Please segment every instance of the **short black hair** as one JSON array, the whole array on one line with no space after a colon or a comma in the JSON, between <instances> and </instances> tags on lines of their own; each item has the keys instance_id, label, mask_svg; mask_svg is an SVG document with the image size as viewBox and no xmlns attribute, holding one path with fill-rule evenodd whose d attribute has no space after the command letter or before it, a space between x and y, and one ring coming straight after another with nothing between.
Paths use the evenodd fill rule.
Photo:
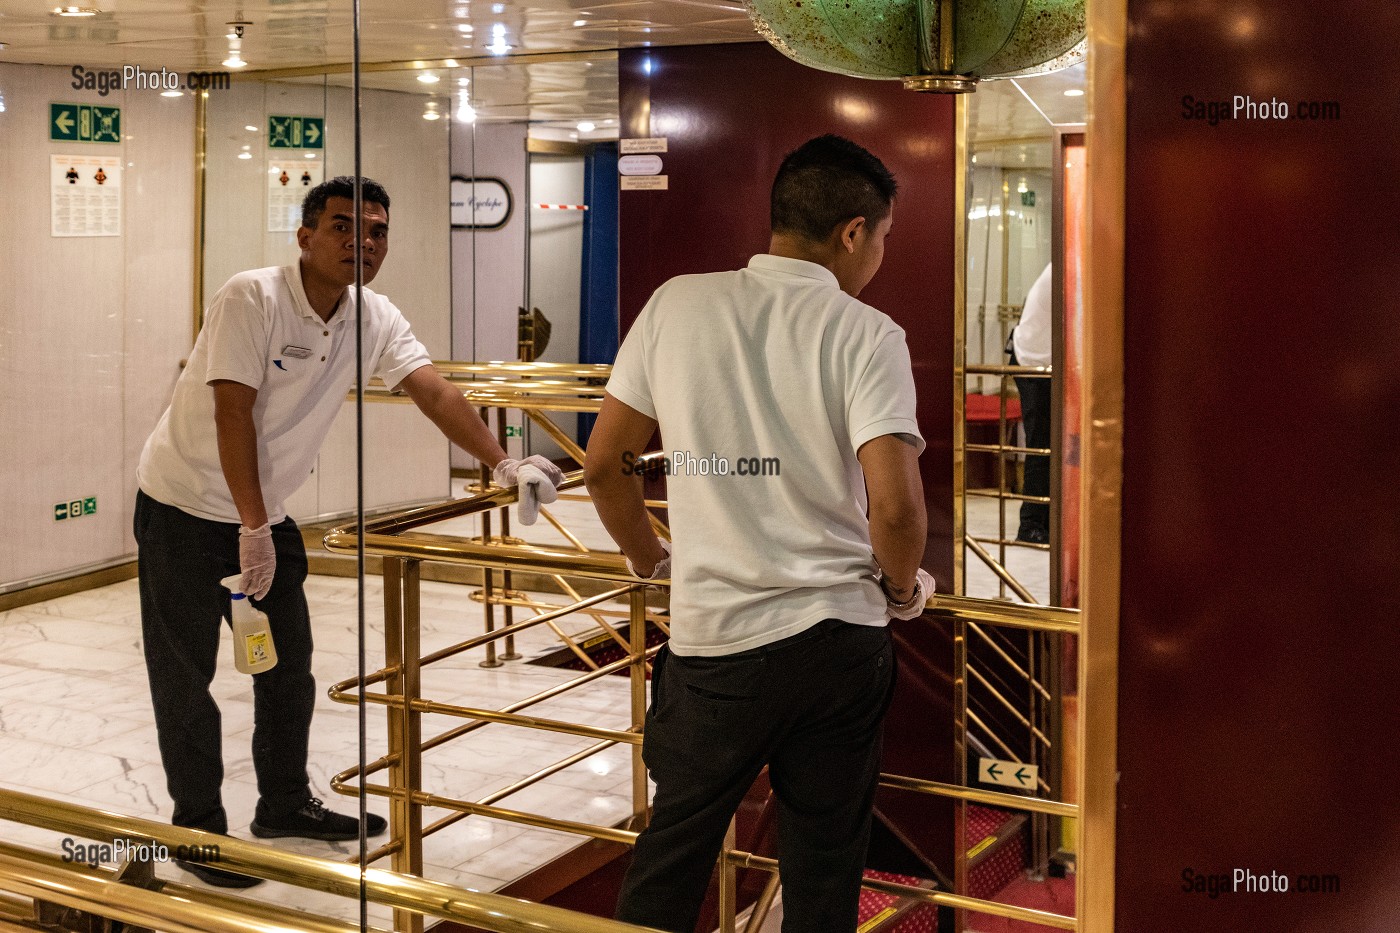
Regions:
<instances>
[{"instance_id":1,"label":"short black hair","mask_svg":"<svg viewBox=\"0 0 1400 933\"><path fill-rule=\"evenodd\" d=\"M354 200L354 176L342 175L323 182L310 190L302 202L302 225L314 229L318 224L328 199L334 197L343 197ZM361 177L362 202L380 204L388 212L390 205L389 195L383 186L369 178Z\"/></svg>"},{"instance_id":2,"label":"short black hair","mask_svg":"<svg viewBox=\"0 0 1400 933\"><path fill-rule=\"evenodd\" d=\"M843 137L828 134L810 140L786 156L776 174L771 193L771 226L773 232L801 236L813 242L824 242L836 227L856 217L865 217L871 224L880 222L888 213L898 188L894 176L877 157L861 146Z\"/></svg>"}]
</instances>

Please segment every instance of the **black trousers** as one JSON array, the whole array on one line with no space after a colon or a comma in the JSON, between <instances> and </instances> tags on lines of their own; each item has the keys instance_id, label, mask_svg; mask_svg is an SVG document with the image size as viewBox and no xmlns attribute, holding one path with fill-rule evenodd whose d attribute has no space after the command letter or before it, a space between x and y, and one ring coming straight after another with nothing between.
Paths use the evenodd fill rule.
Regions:
<instances>
[{"instance_id":1,"label":"black trousers","mask_svg":"<svg viewBox=\"0 0 1400 933\"><path fill-rule=\"evenodd\" d=\"M1015 380L1021 403L1022 422L1025 430L1027 447L1045 449L1051 447L1052 403L1051 380L1046 378L1019 378ZM1050 458L1042 455L1026 455L1024 469L1023 495L1050 496ZM1020 534L1034 530L1049 532L1049 504L1023 502L1020 509ZM1014 350L1011 354L1011 365L1018 365Z\"/></svg>"},{"instance_id":2,"label":"black trousers","mask_svg":"<svg viewBox=\"0 0 1400 933\"><path fill-rule=\"evenodd\" d=\"M227 833L227 818L220 799L223 773L221 716L209 689L219 658L220 628L229 615L230 599L220 580L239 572L238 525L200 519L138 491L134 517L144 647L161 755L174 808L173 824ZM276 667L250 678L255 714L252 750L260 797L258 815L281 816L299 809L310 796L307 765L309 729L315 701L315 683L311 671L312 641L308 608L302 586L307 574L307 560L299 529L289 517L272 529L278 567L268 597L253 604L268 615L278 659Z\"/></svg>"},{"instance_id":3,"label":"black trousers","mask_svg":"<svg viewBox=\"0 0 1400 933\"><path fill-rule=\"evenodd\" d=\"M769 646L722 657L687 657L660 650L653 666L652 703L646 718L643 757L657 786L649 825L640 836L619 897L618 919L679 933L692 933L730 818L766 763L778 808L784 933L852 933L856 927L859 890L868 845L881 750L881 724L893 692L895 660L888 630L828 619L802 633Z\"/></svg>"}]
</instances>

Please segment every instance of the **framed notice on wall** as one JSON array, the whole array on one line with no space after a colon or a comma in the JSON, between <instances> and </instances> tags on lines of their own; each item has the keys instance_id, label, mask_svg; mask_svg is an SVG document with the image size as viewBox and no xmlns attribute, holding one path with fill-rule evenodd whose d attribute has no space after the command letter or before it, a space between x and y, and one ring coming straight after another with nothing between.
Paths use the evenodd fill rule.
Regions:
<instances>
[{"instance_id":1,"label":"framed notice on wall","mask_svg":"<svg viewBox=\"0 0 1400 933\"><path fill-rule=\"evenodd\" d=\"M56 237L81 237L120 236L122 231L121 177L122 163L120 157L85 155L51 155L50 173L51 205L51 236Z\"/></svg>"},{"instance_id":2,"label":"framed notice on wall","mask_svg":"<svg viewBox=\"0 0 1400 933\"><path fill-rule=\"evenodd\" d=\"M450 192L450 208L451 224L452 228L499 229L507 223L513 210L513 201L509 187L502 179L491 177L468 177L455 175L451 177Z\"/></svg>"}]
</instances>

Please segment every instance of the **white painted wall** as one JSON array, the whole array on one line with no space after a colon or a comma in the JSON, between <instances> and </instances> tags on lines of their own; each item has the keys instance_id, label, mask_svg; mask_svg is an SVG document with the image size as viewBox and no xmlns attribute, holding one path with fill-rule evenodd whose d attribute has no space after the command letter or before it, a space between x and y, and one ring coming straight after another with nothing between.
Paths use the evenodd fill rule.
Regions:
<instances>
[{"instance_id":1,"label":"white painted wall","mask_svg":"<svg viewBox=\"0 0 1400 933\"><path fill-rule=\"evenodd\" d=\"M537 209L532 207L530 214L530 256L529 291L530 307L540 309L552 324L550 344L538 359L546 362L577 363L579 359L579 340L584 212L578 211ZM584 200L584 158L580 156L533 154L530 159L531 204L582 205ZM563 452L549 436L532 427L525 435L530 452L550 457L562 456ZM577 415L558 412L552 419L571 437L576 436Z\"/></svg>"},{"instance_id":2,"label":"white painted wall","mask_svg":"<svg viewBox=\"0 0 1400 933\"><path fill-rule=\"evenodd\" d=\"M136 465L143 444L168 402L181 362L192 345L194 154L192 98L163 98L149 91L75 92L66 68L0 64L0 181L7 221L0 230L0 379L0 428L6 440L0 467L0 513L6 520L0 543L0 590L127 559L135 552L130 526ZM364 171L384 183L391 193L391 257L374 285L402 309L434 357L451 355L447 127L425 121L404 95L367 91L364 100ZM263 180L267 113L325 114L329 174L351 171L350 91L316 86L241 85L211 95L206 210L206 302L228 276L243 269L292 261L297 256L291 234L266 234ZM447 443L411 406L373 405L366 407L367 495L370 506L448 496ZM50 236L49 162L51 154L120 155L124 161L122 236L60 239ZM326 442L315 476L287 505L297 518L346 513L354 507L354 423L349 404ZM122 107L121 145L48 142L49 102L91 103ZM95 494L98 514L55 523L53 504ZM236 159L247 144L255 158Z\"/></svg>"},{"instance_id":3,"label":"white painted wall","mask_svg":"<svg viewBox=\"0 0 1400 933\"><path fill-rule=\"evenodd\" d=\"M451 174L467 177L494 177L504 182L511 192L515 208L506 223L496 230L462 229L450 230L452 257L453 359L469 361L512 361L518 359L517 312L525 300L525 244L529 217L527 184L526 123L463 123L451 121ZM453 467L475 467L475 460L454 447L452 461ZM519 455L518 442L507 445L513 455ZM513 413L513 423L519 423L519 413Z\"/></svg>"},{"instance_id":4,"label":"white painted wall","mask_svg":"<svg viewBox=\"0 0 1400 933\"><path fill-rule=\"evenodd\" d=\"M994 166L974 166L969 173L967 241L967 362L997 365L1006 364L996 306L1000 302L1003 259L1002 225L1005 221L1010 233L1006 266L1008 273L1007 302L1020 305L1031 285L1050 260L1052 249L1052 178L1046 170L1007 170L1006 179L1010 188L1010 203L1006 218L1001 215L1002 168ZM1022 206L1018 187L1022 181L1036 194L1035 206ZM998 391L999 379L982 377L982 391L993 394ZM979 327L979 306L985 302L985 328ZM968 381L976 392L977 377Z\"/></svg>"}]
</instances>

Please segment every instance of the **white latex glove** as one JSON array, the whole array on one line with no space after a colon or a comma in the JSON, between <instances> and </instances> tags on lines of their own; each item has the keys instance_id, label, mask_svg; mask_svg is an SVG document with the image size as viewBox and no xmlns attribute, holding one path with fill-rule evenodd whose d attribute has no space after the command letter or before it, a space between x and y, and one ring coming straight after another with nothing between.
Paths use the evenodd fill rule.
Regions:
<instances>
[{"instance_id":1,"label":"white latex glove","mask_svg":"<svg viewBox=\"0 0 1400 933\"><path fill-rule=\"evenodd\" d=\"M265 524L259 528L251 529L239 526L239 558L241 574L241 591L249 597L260 600L266 596L273 582L276 566L276 555L270 525Z\"/></svg>"},{"instance_id":2,"label":"white latex glove","mask_svg":"<svg viewBox=\"0 0 1400 933\"><path fill-rule=\"evenodd\" d=\"M921 568L916 571L916 580L913 594L904 604L897 604L888 601L888 593L886 611L890 619L905 620L916 618L922 613L929 599L935 592L935 581L928 572Z\"/></svg>"},{"instance_id":3,"label":"white latex glove","mask_svg":"<svg viewBox=\"0 0 1400 933\"><path fill-rule=\"evenodd\" d=\"M505 487L517 487L519 519L523 525L532 525L536 522L540 505L553 503L558 498L557 487L563 480L563 473L554 463L539 455L533 455L522 461L508 458L499 462L493 471L493 479L499 485Z\"/></svg>"},{"instance_id":4,"label":"white latex glove","mask_svg":"<svg viewBox=\"0 0 1400 933\"><path fill-rule=\"evenodd\" d=\"M659 537L659 542L667 555L657 562L651 574L643 579L656 580L668 579L671 577L672 553L671 543ZM640 576L631 562L630 558L626 558L626 565L629 572L636 576Z\"/></svg>"}]
</instances>

